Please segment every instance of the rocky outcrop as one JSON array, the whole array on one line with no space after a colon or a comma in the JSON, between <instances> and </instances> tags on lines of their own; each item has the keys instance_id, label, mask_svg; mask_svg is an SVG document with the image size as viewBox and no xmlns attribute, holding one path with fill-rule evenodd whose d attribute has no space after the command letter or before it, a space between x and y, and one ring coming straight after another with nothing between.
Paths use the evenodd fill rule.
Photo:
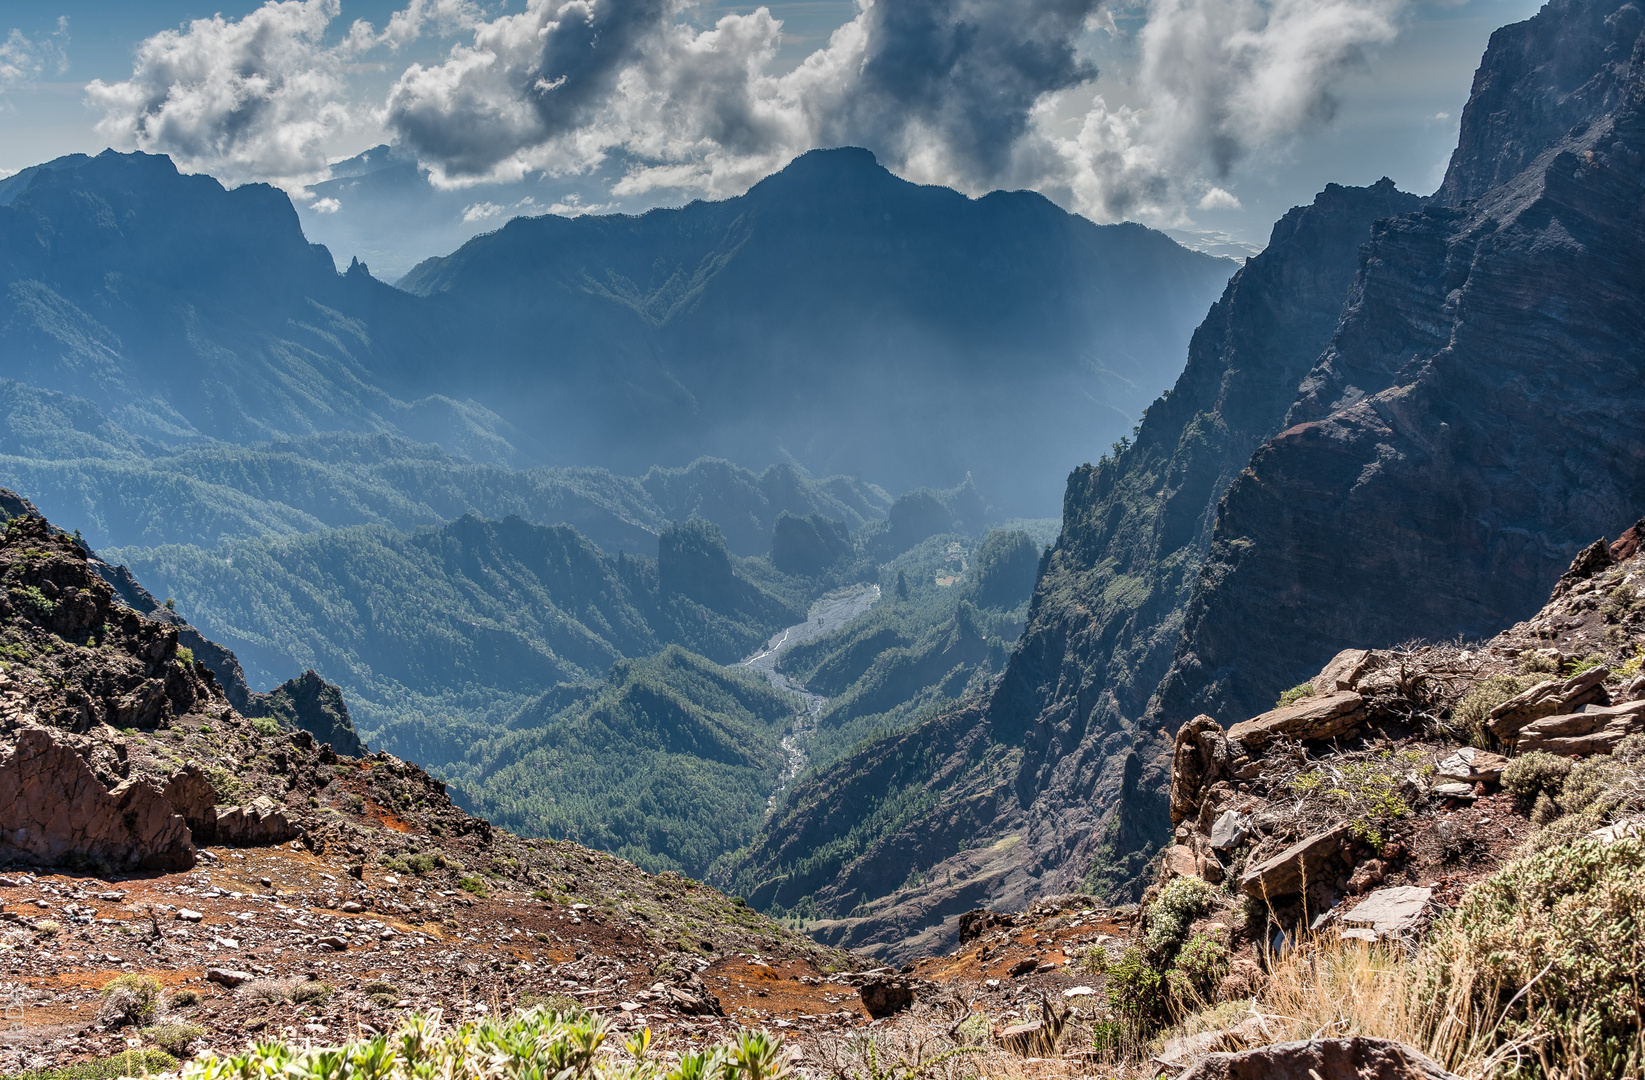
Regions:
<instances>
[{"instance_id":1,"label":"rocky outcrop","mask_svg":"<svg viewBox=\"0 0 1645 1080\"><path fill-rule=\"evenodd\" d=\"M1640 291L1645 279L1645 222L1638 213L1638 186L1645 177L1645 25L1623 0L1552 0L1534 19L1496 33L1480 67L1446 183L1425 209L1379 222L1367 247L1354 293L1330 344L1301 384L1282 431L1257 449L1222 505L1204 576L1184 621L1180 647L1151 716L1169 728L1202 711L1220 717L1252 715L1342 647L1488 635L1539 608L1578 552L1637 520L1645 506L1645 378ZM1609 556L1598 549L1573 572L1585 577Z\"/></svg>"},{"instance_id":2,"label":"rocky outcrop","mask_svg":"<svg viewBox=\"0 0 1645 1080\"><path fill-rule=\"evenodd\" d=\"M1270 1045L1234 1053L1212 1053L1178 1075L1178 1080L1462 1080L1429 1058L1403 1043L1368 1037L1320 1039Z\"/></svg>"},{"instance_id":3,"label":"rocky outcrop","mask_svg":"<svg viewBox=\"0 0 1645 1080\"><path fill-rule=\"evenodd\" d=\"M163 796L177 814L184 818L196 845L206 846L216 842L217 830L217 791L197 765L190 763L169 778L162 792Z\"/></svg>"},{"instance_id":4,"label":"rocky outcrop","mask_svg":"<svg viewBox=\"0 0 1645 1080\"><path fill-rule=\"evenodd\" d=\"M133 777L108 790L93 774L80 754L56 732L39 727L22 729L0 761L0 859L54 865L70 858L100 863L114 870L185 870L195 865L195 848L187 824L162 794L147 782Z\"/></svg>"},{"instance_id":5,"label":"rocky outcrop","mask_svg":"<svg viewBox=\"0 0 1645 1080\"><path fill-rule=\"evenodd\" d=\"M336 753L350 757L362 757L368 752L355 730L340 688L327 682L311 669L266 694L251 692L244 710L247 716L276 718L286 728L308 731L319 743L330 745Z\"/></svg>"},{"instance_id":6,"label":"rocky outcrop","mask_svg":"<svg viewBox=\"0 0 1645 1080\"><path fill-rule=\"evenodd\" d=\"M1331 693L1311 695L1289 705L1277 708L1235 725L1228 731L1228 738L1252 749L1260 748L1277 738L1284 737L1304 742L1330 739L1349 731L1367 718L1368 711L1365 699L1351 689Z\"/></svg>"},{"instance_id":7,"label":"rocky outcrop","mask_svg":"<svg viewBox=\"0 0 1645 1080\"><path fill-rule=\"evenodd\" d=\"M1579 713L1546 717L1533 722L1520 730L1517 748L1522 753L1542 751L1568 757L1608 753L1628 735L1645 731L1645 699L1611 707L1591 706Z\"/></svg>"},{"instance_id":8,"label":"rocky outcrop","mask_svg":"<svg viewBox=\"0 0 1645 1080\"><path fill-rule=\"evenodd\" d=\"M218 808L216 812L215 833L218 842L227 846L244 847L270 846L297 838L302 834L300 829L287 818L286 813L267 796L259 796L246 805Z\"/></svg>"},{"instance_id":9,"label":"rocky outcrop","mask_svg":"<svg viewBox=\"0 0 1645 1080\"><path fill-rule=\"evenodd\" d=\"M1351 825L1343 823L1310 835L1282 851L1251 866L1239 880L1240 889L1248 895L1260 899L1270 899L1301 893L1309 881L1316 882L1335 877L1352 831Z\"/></svg>"},{"instance_id":10,"label":"rocky outcrop","mask_svg":"<svg viewBox=\"0 0 1645 1080\"><path fill-rule=\"evenodd\" d=\"M1518 739L1525 728L1536 721L1563 713L1575 712L1589 705L1609 704L1609 696L1603 685L1611 673L1605 667L1595 667L1566 679L1542 681L1490 710L1488 726L1494 736L1510 742Z\"/></svg>"}]
</instances>

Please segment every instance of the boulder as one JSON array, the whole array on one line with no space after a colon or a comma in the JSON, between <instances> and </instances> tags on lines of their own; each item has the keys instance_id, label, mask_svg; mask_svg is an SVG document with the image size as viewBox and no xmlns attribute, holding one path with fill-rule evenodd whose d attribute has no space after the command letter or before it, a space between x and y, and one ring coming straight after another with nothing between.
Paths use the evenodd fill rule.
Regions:
<instances>
[{"instance_id":1,"label":"boulder","mask_svg":"<svg viewBox=\"0 0 1645 1080\"><path fill-rule=\"evenodd\" d=\"M1348 927L1368 928L1376 936L1400 933L1414 928L1432 898L1432 889L1410 886L1401 886L1375 890L1340 919Z\"/></svg>"},{"instance_id":2,"label":"boulder","mask_svg":"<svg viewBox=\"0 0 1645 1080\"><path fill-rule=\"evenodd\" d=\"M250 847L269 846L293 839L301 835L301 830L288 820L283 810L267 796L259 796L247 805L217 809L216 826L217 841L228 846Z\"/></svg>"},{"instance_id":3,"label":"boulder","mask_svg":"<svg viewBox=\"0 0 1645 1080\"><path fill-rule=\"evenodd\" d=\"M1501 755L1471 747L1465 747L1438 763L1437 774L1442 778L1471 784L1480 782L1498 784L1509 760Z\"/></svg>"},{"instance_id":4,"label":"boulder","mask_svg":"<svg viewBox=\"0 0 1645 1080\"><path fill-rule=\"evenodd\" d=\"M1274 1044L1236 1053L1212 1053L1178 1075L1177 1080L1462 1080L1423 1054L1400 1042L1366 1037L1320 1039Z\"/></svg>"},{"instance_id":5,"label":"boulder","mask_svg":"<svg viewBox=\"0 0 1645 1080\"><path fill-rule=\"evenodd\" d=\"M1170 801L1172 826L1176 826L1197 814L1204 789L1228 773L1229 750L1223 730L1212 717L1200 715L1186 723L1178 730L1174 744Z\"/></svg>"},{"instance_id":6,"label":"boulder","mask_svg":"<svg viewBox=\"0 0 1645 1080\"><path fill-rule=\"evenodd\" d=\"M1252 821L1250 816L1230 809L1218 817L1211 830L1209 842L1212 849L1221 851L1238 847L1250 834Z\"/></svg>"},{"instance_id":7,"label":"boulder","mask_svg":"<svg viewBox=\"0 0 1645 1080\"><path fill-rule=\"evenodd\" d=\"M1589 835L1607 846L1623 839L1645 839L1645 819L1622 821L1593 831Z\"/></svg>"},{"instance_id":8,"label":"boulder","mask_svg":"<svg viewBox=\"0 0 1645 1080\"><path fill-rule=\"evenodd\" d=\"M1585 756L1609 752L1628 735L1645 731L1645 699L1614 706L1589 706L1582 712L1544 717L1525 726L1519 733L1518 750L1522 753L1540 750L1562 756Z\"/></svg>"},{"instance_id":9,"label":"boulder","mask_svg":"<svg viewBox=\"0 0 1645 1080\"><path fill-rule=\"evenodd\" d=\"M111 791L98 781L79 754L55 730L29 727L19 732L16 741L0 762L0 859L55 864L69 855L96 860L118 870L186 870L195 864L195 849L186 822L153 786L140 778L127 779Z\"/></svg>"},{"instance_id":10,"label":"boulder","mask_svg":"<svg viewBox=\"0 0 1645 1080\"><path fill-rule=\"evenodd\" d=\"M1314 696L1324 696L1343 691L1355 690L1359 678L1363 673L1372 654L1368 649L1345 649L1336 655L1310 683Z\"/></svg>"},{"instance_id":11,"label":"boulder","mask_svg":"<svg viewBox=\"0 0 1645 1080\"><path fill-rule=\"evenodd\" d=\"M1278 737L1288 737L1301 741L1325 740L1341 735L1366 719L1368 715L1365 699L1358 693L1350 690L1304 698L1290 705L1275 709L1236 725L1228 731L1228 737L1255 751Z\"/></svg>"},{"instance_id":12,"label":"boulder","mask_svg":"<svg viewBox=\"0 0 1645 1080\"><path fill-rule=\"evenodd\" d=\"M914 999L913 989L907 980L887 977L877 977L865 981L859 988L862 1003L872 1018L878 1019L889 1016L910 1006Z\"/></svg>"},{"instance_id":13,"label":"boulder","mask_svg":"<svg viewBox=\"0 0 1645 1080\"><path fill-rule=\"evenodd\" d=\"M988 909L978 908L961 914L958 923L958 940L962 945L980 937L989 929L1004 922L1004 916Z\"/></svg>"},{"instance_id":14,"label":"boulder","mask_svg":"<svg viewBox=\"0 0 1645 1080\"><path fill-rule=\"evenodd\" d=\"M1609 704L1609 698L1603 684L1610 673L1606 667L1596 667L1564 680L1549 680L1539 683L1491 709L1487 725L1498 738L1511 741L1518 738L1523 728L1537 720L1555 715L1572 713L1590 704Z\"/></svg>"},{"instance_id":15,"label":"boulder","mask_svg":"<svg viewBox=\"0 0 1645 1080\"><path fill-rule=\"evenodd\" d=\"M205 976L207 980L231 988L237 987L245 983L252 981L254 977L251 973L232 969L211 967L206 969Z\"/></svg>"},{"instance_id":16,"label":"boulder","mask_svg":"<svg viewBox=\"0 0 1645 1080\"><path fill-rule=\"evenodd\" d=\"M185 819L197 846L215 843L217 791L196 764L190 763L169 778L162 794L174 811Z\"/></svg>"},{"instance_id":17,"label":"boulder","mask_svg":"<svg viewBox=\"0 0 1645 1080\"><path fill-rule=\"evenodd\" d=\"M1278 897L1301 893L1305 880L1310 882L1324 879L1328 872L1333 879L1341 865L1341 851L1351 832L1351 826L1345 823L1311 835L1273 856L1250 867L1240 880L1240 889L1247 894L1258 899Z\"/></svg>"}]
</instances>

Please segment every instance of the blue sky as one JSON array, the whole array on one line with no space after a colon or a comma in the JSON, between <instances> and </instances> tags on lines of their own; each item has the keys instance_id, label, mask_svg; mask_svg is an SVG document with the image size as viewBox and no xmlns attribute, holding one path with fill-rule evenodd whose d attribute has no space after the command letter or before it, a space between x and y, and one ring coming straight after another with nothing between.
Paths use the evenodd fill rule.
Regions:
<instances>
[{"instance_id":1,"label":"blue sky","mask_svg":"<svg viewBox=\"0 0 1645 1080\"><path fill-rule=\"evenodd\" d=\"M810 145L867 144L899 175L979 193L994 187L1031 187L1096 220L1136 219L1231 253L1261 246L1274 219L1330 181L1363 185L1388 174L1407 190L1431 192L1442 175L1474 68L1492 29L1535 13L1525 0L1148 0L1128 6L1061 0L878 0L865 11L852 0L771 2L768 17L747 4L675 5L658 0L591 0L588 42L555 0L480 3L452 0L291 0L276 19L258 3L0 1L0 169L11 171L64 153L139 148L171 153L184 167L235 182L266 179L293 190L310 230L329 242L360 245L339 223L356 207L325 205L311 195L327 164L384 141L399 143L438 183L451 227L378 252L398 266L497 222L475 207L637 209L734 194ZM268 99L226 106L211 69L267 64ZM425 16L391 45L383 32L414 1ZM955 26L979 27L980 46L954 60ZM280 40L247 61L252 21ZM178 33L167 49L140 54L143 44L167 29ZM349 34L362 19L377 37ZM192 22L222 16L215 30ZM589 41L606 50L590 62Z\"/></svg>"}]
</instances>

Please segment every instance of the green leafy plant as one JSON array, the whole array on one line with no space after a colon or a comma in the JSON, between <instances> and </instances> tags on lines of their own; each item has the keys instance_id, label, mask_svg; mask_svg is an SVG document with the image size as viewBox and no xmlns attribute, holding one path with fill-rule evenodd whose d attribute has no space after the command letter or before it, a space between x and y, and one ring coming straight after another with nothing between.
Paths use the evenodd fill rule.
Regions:
<instances>
[{"instance_id":1,"label":"green leafy plant","mask_svg":"<svg viewBox=\"0 0 1645 1080\"><path fill-rule=\"evenodd\" d=\"M1572 768L1570 760L1545 752L1533 751L1512 759L1504 769L1501 782L1503 789L1513 796L1523 809L1533 807L1541 795L1557 796L1562 790Z\"/></svg>"},{"instance_id":2,"label":"green leafy plant","mask_svg":"<svg viewBox=\"0 0 1645 1080\"><path fill-rule=\"evenodd\" d=\"M204 1029L198 1025L172 1022L140 1028L140 1034L146 1041L179 1058L187 1056L189 1044L204 1035Z\"/></svg>"},{"instance_id":3,"label":"green leafy plant","mask_svg":"<svg viewBox=\"0 0 1645 1080\"><path fill-rule=\"evenodd\" d=\"M258 734L268 738L279 735L281 730L278 721L271 717L258 717L251 720L252 727Z\"/></svg>"},{"instance_id":4,"label":"green leafy plant","mask_svg":"<svg viewBox=\"0 0 1645 1080\"><path fill-rule=\"evenodd\" d=\"M1275 708L1283 708L1303 699L1315 695L1311 682L1306 682L1297 685L1283 692L1276 702Z\"/></svg>"},{"instance_id":5,"label":"green leafy plant","mask_svg":"<svg viewBox=\"0 0 1645 1080\"><path fill-rule=\"evenodd\" d=\"M468 875L461 878L458 883L460 888L480 898L489 898L489 889L484 880L478 876Z\"/></svg>"},{"instance_id":6,"label":"green leafy plant","mask_svg":"<svg viewBox=\"0 0 1645 1080\"><path fill-rule=\"evenodd\" d=\"M191 648L184 646L178 646L175 655L176 661L186 667L191 666L195 663L194 653Z\"/></svg>"},{"instance_id":7,"label":"green leafy plant","mask_svg":"<svg viewBox=\"0 0 1645 1080\"><path fill-rule=\"evenodd\" d=\"M7 1078L7 1080L117 1080L122 1077L142 1076L175 1071L178 1065L176 1058L158 1048L139 1051L134 1050L59 1068L23 1072Z\"/></svg>"},{"instance_id":8,"label":"green leafy plant","mask_svg":"<svg viewBox=\"0 0 1645 1080\"><path fill-rule=\"evenodd\" d=\"M1533 685L1538 680L1525 676L1489 676L1475 681L1452 710L1447 730L1451 736L1480 749L1490 749L1494 740L1487 726L1491 710Z\"/></svg>"},{"instance_id":9,"label":"green leafy plant","mask_svg":"<svg viewBox=\"0 0 1645 1080\"><path fill-rule=\"evenodd\" d=\"M130 973L117 976L103 985L100 992L102 1003L99 1010L99 1019L110 1025L145 1022L157 1012L162 986L153 976Z\"/></svg>"}]
</instances>

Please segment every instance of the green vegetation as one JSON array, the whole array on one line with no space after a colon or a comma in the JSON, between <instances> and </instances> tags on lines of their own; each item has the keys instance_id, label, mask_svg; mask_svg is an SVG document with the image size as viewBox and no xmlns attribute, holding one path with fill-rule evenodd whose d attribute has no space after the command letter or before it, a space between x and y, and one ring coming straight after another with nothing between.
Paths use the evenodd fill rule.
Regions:
<instances>
[{"instance_id":1,"label":"green vegetation","mask_svg":"<svg viewBox=\"0 0 1645 1080\"><path fill-rule=\"evenodd\" d=\"M1406 773L1433 768L1426 764L1420 750L1384 750L1345 760L1339 757L1326 768L1315 768L1301 774L1291 781L1290 788L1300 798L1294 813L1306 820L1313 820L1319 808L1347 818L1357 836L1378 848L1385 842L1390 824L1410 815L1412 808L1400 791Z\"/></svg>"},{"instance_id":2,"label":"green vegetation","mask_svg":"<svg viewBox=\"0 0 1645 1080\"><path fill-rule=\"evenodd\" d=\"M258 717L252 719L251 723L253 728L262 736L271 737L278 735L281 729L278 721L271 717Z\"/></svg>"},{"instance_id":3,"label":"green vegetation","mask_svg":"<svg viewBox=\"0 0 1645 1080\"><path fill-rule=\"evenodd\" d=\"M282 540L243 541L212 551L189 547L109 552L145 580L158 580L188 596L190 611L211 613L202 626L211 635L215 622L238 628L223 641L239 652L251 682L273 683L310 667L341 686L361 736L459 781L458 763L550 685L594 683L620 658L653 655L675 642L720 662L733 662L781 627L804 617L742 576L710 525L681 527L692 541L670 546L669 574L660 575L657 560L603 552L569 526L538 527L516 518L494 523L465 518L443 527L402 534L374 528L349 529Z\"/></svg>"},{"instance_id":4,"label":"green vegetation","mask_svg":"<svg viewBox=\"0 0 1645 1080\"><path fill-rule=\"evenodd\" d=\"M144 1040L178 1058L187 1057L189 1045L204 1034L204 1029L198 1025L172 1022L141 1028L140 1033Z\"/></svg>"},{"instance_id":5,"label":"green vegetation","mask_svg":"<svg viewBox=\"0 0 1645 1080\"><path fill-rule=\"evenodd\" d=\"M1283 692L1277 700L1275 707L1282 708L1290 705L1307 697L1313 696L1314 691L1311 683L1307 682L1297 685Z\"/></svg>"},{"instance_id":6,"label":"green vegetation","mask_svg":"<svg viewBox=\"0 0 1645 1080\"><path fill-rule=\"evenodd\" d=\"M185 646L178 646L175 655L177 662L185 666L190 666L194 664L195 660L193 650Z\"/></svg>"},{"instance_id":7,"label":"green vegetation","mask_svg":"<svg viewBox=\"0 0 1645 1080\"><path fill-rule=\"evenodd\" d=\"M142 1023L151 1018L157 1010L160 1002L161 984L151 976L130 973L117 976L104 984L100 992L102 1000L98 1018L111 1025Z\"/></svg>"},{"instance_id":8,"label":"green vegetation","mask_svg":"<svg viewBox=\"0 0 1645 1080\"><path fill-rule=\"evenodd\" d=\"M1455 911L1435 931L1426 961L1423 1004L1433 1016L1472 1012L1500 1019L1493 1033L1497 1046L1519 1043L1529 1052L1519 1055L1519 1076L1633 1077L1645 1063L1645 1030L1639 1022L1639 975L1645 965L1645 844L1631 839L1609 844L1585 838L1550 848L1513 863L1471 888Z\"/></svg>"},{"instance_id":9,"label":"green vegetation","mask_svg":"<svg viewBox=\"0 0 1645 1080\"><path fill-rule=\"evenodd\" d=\"M1530 676L1489 676L1475 681L1452 711L1446 730L1453 736L1479 749L1490 749L1495 740L1486 726L1492 709L1534 685L1539 680Z\"/></svg>"},{"instance_id":10,"label":"green vegetation","mask_svg":"<svg viewBox=\"0 0 1645 1080\"><path fill-rule=\"evenodd\" d=\"M117 1080L122 1077L138 1077L177 1070L179 1060L160 1049L145 1049L116 1054L96 1060L54 1069L35 1070L9 1076L4 1080Z\"/></svg>"},{"instance_id":11,"label":"green vegetation","mask_svg":"<svg viewBox=\"0 0 1645 1080\"><path fill-rule=\"evenodd\" d=\"M1501 783L1504 790L1513 795L1523 810L1532 808L1540 798L1558 796L1572 768L1572 763L1567 759L1542 751L1533 751L1511 759L1503 772Z\"/></svg>"},{"instance_id":12,"label":"green vegetation","mask_svg":"<svg viewBox=\"0 0 1645 1080\"><path fill-rule=\"evenodd\" d=\"M1174 877L1143 911L1143 939L1107 965L1109 1004L1127 1027L1134 1041L1143 1041L1166 1024L1208 1000L1209 990L1228 970L1229 954L1226 944L1206 935L1188 936L1192 922L1209 911L1215 895L1214 887L1198 877Z\"/></svg>"},{"instance_id":13,"label":"green vegetation","mask_svg":"<svg viewBox=\"0 0 1645 1080\"><path fill-rule=\"evenodd\" d=\"M795 715L796 703L754 673L724 668L674 645L652 658L619 661L599 688L558 687L540 696L508 722L506 733L484 742L463 765L461 788L478 811L500 825L520 833L570 839L615 853L654 872L670 868L699 878L720 853L744 845L761 822L784 760L779 740Z\"/></svg>"},{"instance_id":14,"label":"green vegetation","mask_svg":"<svg viewBox=\"0 0 1645 1080\"><path fill-rule=\"evenodd\" d=\"M549 1077L566 1080L784 1080L794 1072L781 1039L766 1032L744 1030L726 1042L704 1050L684 1052L668 1063L651 1054L652 1037L646 1028L623 1041L624 1059L601 1053L612 1033L605 1021L576 1009L560 1012L533 1007L500 1019L489 1019L446 1030L433 1017L413 1016L397 1032L337 1047L303 1047L272 1041L255 1044L243 1053L227 1057L203 1056L182 1066L181 1080L257 1080L326 1080L340 1076L372 1077L381 1080L449 1076ZM99 1073L84 1080L98 1080L110 1074Z\"/></svg>"}]
</instances>

